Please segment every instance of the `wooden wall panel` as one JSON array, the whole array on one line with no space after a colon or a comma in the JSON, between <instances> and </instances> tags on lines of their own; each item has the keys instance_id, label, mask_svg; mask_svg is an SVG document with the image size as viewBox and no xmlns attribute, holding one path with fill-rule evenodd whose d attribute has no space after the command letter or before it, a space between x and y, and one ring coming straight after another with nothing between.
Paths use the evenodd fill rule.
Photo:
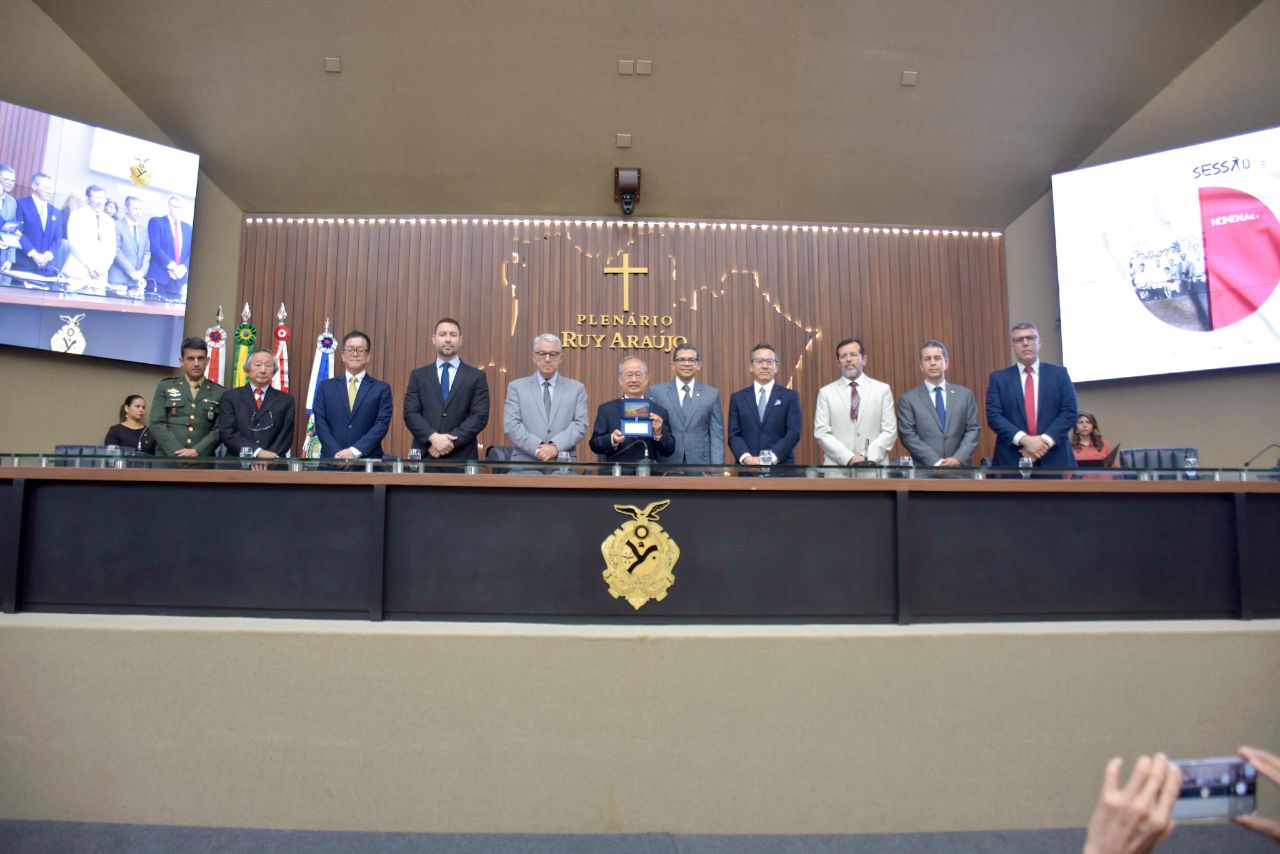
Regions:
<instances>
[{"instance_id":1,"label":"wooden wall panel","mask_svg":"<svg viewBox=\"0 0 1280 854\"><path fill-rule=\"evenodd\" d=\"M488 371L491 394L490 420L481 444L502 444L502 405L508 380L531 373L530 340L540 331L606 334L604 348L567 349L561 371L587 384L591 408L617 394L616 363L634 349L609 347L614 333L682 336L702 347L704 380L727 394L748 384L747 357L752 344L766 340L779 348L780 380L800 392L806 424L797 459L804 464L821 461L811 427L816 391L837 377L835 344L848 335L866 341L869 375L891 384L896 396L920 381L917 353L921 341L937 337L951 348L950 380L973 389L981 402L988 373L1009 363L1003 246L1000 236L974 232L754 223L436 218L251 217L244 222L238 303L226 312L231 320L248 300L262 341L283 301L292 325L290 384L303 412L316 339L327 316L336 334L359 327L374 339L371 373L393 384L397 413L385 448L403 455L410 441L402 420L401 400L410 370L433 359L430 336L436 319L449 314L463 324L463 359ZM621 277L602 270L622 264L622 254L648 274L630 276L631 318L670 316L671 327L584 327L577 316L623 314ZM654 382L671 378L669 351L641 350ZM985 431L979 454L989 456L993 438ZM305 419L300 417L295 449L300 448Z\"/></svg>"}]
</instances>

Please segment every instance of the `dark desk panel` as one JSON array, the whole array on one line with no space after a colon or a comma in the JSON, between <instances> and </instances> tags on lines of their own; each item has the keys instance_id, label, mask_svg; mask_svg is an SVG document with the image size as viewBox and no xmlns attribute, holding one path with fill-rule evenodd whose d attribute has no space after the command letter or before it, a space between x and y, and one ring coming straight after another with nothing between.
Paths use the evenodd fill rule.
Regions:
<instances>
[{"instance_id":1,"label":"dark desk panel","mask_svg":"<svg viewBox=\"0 0 1280 854\"><path fill-rule=\"evenodd\" d=\"M27 610L427 619L584 620L611 622L876 622L1280 616L1280 484L1152 481L918 480L561 477L330 472L0 468L0 598L5 610ZM682 550L667 598L636 609L608 594L600 543L628 519L614 505L642 506L670 499L658 522Z\"/></svg>"}]
</instances>

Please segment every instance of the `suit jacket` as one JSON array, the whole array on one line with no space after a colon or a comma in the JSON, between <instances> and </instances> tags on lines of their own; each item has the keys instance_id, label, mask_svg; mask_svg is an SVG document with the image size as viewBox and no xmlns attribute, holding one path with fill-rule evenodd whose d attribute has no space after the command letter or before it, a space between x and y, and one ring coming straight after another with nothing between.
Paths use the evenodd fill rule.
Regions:
<instances>
[{"instance_id":1,"label":"suit jacket","mask_svg":"<svg viewBox=\"0 0 1280 854\"><path fill-rule=\"evenodd\" d=\"M1037 433L1051 437L1055 445L1036 465L1051 468L1075 468L1076 464L1068 435L1077 418L1077 400L1073 384L1065 367L1041 361L1037 406ZM1016 466L1020 455L1019 448L1013 442L1013 436L1028 429L1024 401L1024 385L1019 364L993 372L990 376L986 396L987 421L997 438L993 459L994 466Z\"/></svg>"},{"instance_id":2,"label":"suit jacket","mask_svg":"<svg viewBox=\"0 0 1280 854\"><path fill-rule=\"evenodd\" d=\"M415 369L410 375L404 399L403 419L413 438L411 448L421 449L426 460L430 434L441 433L457 436L453 451L441 459L473 460L477 458L476 438L489 422L489 394L486 373L461 361L455 375L451 377L448 404L442 398L435 360L431 364Z\"/></svg>"},{"instance_id":3,"label":"suit jacket","mask_svg":"<svg viewBox=\"0 0 1280 854\"><path fill-rule=\"evenodd\" d=\"M134 275L141 273L145 278L150 265L151 250L148 224L139 222L136 244L133 231L134 225L123 215L116 223L115 231L116 243L115 259L108 272L108 281L117 284L134 284Z\"/></svg>"},{"instance_id":4,"label":"suit jacket","mask_svg":"<svg viewBox=\"0 0 1280 854\"><path fill-rule=\"evenodd\" d=\"M845 466L854 455L863 455L869 462L880 463L887 458L897 439L897 429L892 392L888 385L863 374L856 381L859 393L859 413L856 423L850 416L852 398L848 380L842 377L820 389L815 407L814 435L824 453L824 465Z\"/></svg>"},{"instance_id":5,"label":"suit jacket","mask_svg":"<svg viewBox=\"0 0 1280 854\"><path fill-rule=\"evenodd\" d=\"M268 387L260 410L256 405L252 386L246 385L226 390L220 401L217 423L219 435L231 455L239 455L242 448L261 448L282 457L289 454L293 437L295 402L290 394Z\"/></svg>"},{"instance_id":6,"label":"suit jacket","mask_svg":"<svg viewBox=\"0 0 1280 854\"><path fill-rule=\"evenodd\" d=\"M22 234L14 262L15 267L38 272L44 275L51 275L57 272L58 256L63 237L62 213L50 203L47 207L47 222L42 226L38 211L31 197L25 197L17 201L17 218L21 225ZM55 255L49 266L44 268L36 268L28 255L31 251L45 252L52 251Z\"/></svg>"},{"instance_id":7,"label":"suit jacket","mask_svg":"<svg viewBox=\"0 0 1280 854\"><path fill-rule=\"evenodd\" d=\"M661 439L639 437L625 438L615 450L612 444L612 431L621 428L622 399L614 399L601 404L598 408L589 445L592 451L598 454L603 462L638 461L645 457L645 447L648 447L648 457L655 462L674 453L675 441L672 432L669 428L670 418L666 408L655 402L652 403L652 411L664 420Z\"/></svg>"},{"instance_id":8,"label":"suit jacket","mask_svg":"<svg viewBox=\"0 0 1280 854\"><path fill-rule=\"evenodd\" d=\"M654 386L650 390L650 397L672 414L668 426L675 441L675 450L664 462L698 465L723 465L725 440L721 404L717 389L695 381L690 402L685 407L680 404L679 382L675 380Z\"/></svg>"},{"instance_id":9,"label":"suit jacket","mask_svg":"<svg viewBox=\"0 0 1280 854\"><path fill-rule=\"evenodd\" d=\"M504 406L504 432L514 448L511 459L526 461L536 460L536 451L541 443L548 442L555 445L559 452L576 453L576 446L586 434L588 413L586 389L580 382L558 375L555 380L550 417L542 402L542 376L536 373L531 376L519 378L508 384Z\"/></svg>"},{"instance_id":10,"label":"suit jacket","mask_svg":"<svg viewBox=\"0 0 1280 854\"><path fill-rule=\"evenodd\" d=\"M766 403L766 412L763 421L759 418L754 384L731 394L729 405L728 444L735 460L740 460L745 453L755 457L765 449L773 450L779 465L794 465L794 448L801 436L801 413L798 393L775 382L770 396Z\"/></svg>"},{"instance_id":11,"label":"suit jacket","mask_svg":"<svg viewBox=\"0 0 1280 854\"><path fill-rule=\"evenodd\" d=\"M174 261L189 268L192 228L185 222L180 223L182 239L180 257L174 258L174 242L169 217L165 215L151 218L148 223L148 233L151 255L147 278L155 280L159 294L173 298L180 294L182 285L187 284L188 275L175 279L170 276L167 267L169 263Z\"/></svg>"},{"instance_id":12,"label":"suit jacket","mask_svg":"<svg viewBox=\"0 0 1280 854\"><path fill-rule=\"evenodd\" d=\"M942 428L932 396L924 383L905 392L897 403L899 438L919 466L934 466L941 459L954 457L963 465L970 465L979 441L981 429L975 397L969 389L947 382L943 392L946 415L946 429Z\"/></svg>"},{"instance_id":13,"label":"suit jacket","mask_svg":"<svg viewBox=\"0 0 1280 854\"><path fill-rule=\"evenodd\" d=\"M16 198L0 189L0 227L9 223L16 223L18 219ZM13 248L0 250L0 263L14 261L17 250ZM7 277L0 276L0 283L7 281Z\"/></svg>"},{"instance_id":14,"label":"suit jacket","mask_svg":"<svg viewBox=\"0 0 1280 854\"><path fill-rule=\"evenodd\" d=\"M344 372L337 376L321 382L317 388L312 407L315 423L316 434L321 443L321 457L331 458L344 449L355 447L362 457L381 457L383 453L381 441L388 431L393 414L392 390L389 384L374 378L366 373L358 388L353 408L348 404L347 376Z\"/></svg>"}]
</instances>

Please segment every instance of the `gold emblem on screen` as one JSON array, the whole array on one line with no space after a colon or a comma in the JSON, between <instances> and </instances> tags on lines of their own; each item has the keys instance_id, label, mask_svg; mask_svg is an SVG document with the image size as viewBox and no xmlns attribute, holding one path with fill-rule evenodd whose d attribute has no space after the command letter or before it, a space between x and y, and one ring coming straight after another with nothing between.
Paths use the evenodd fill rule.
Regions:
<instances>
[{"instance_id":1,"label":"gold emblem on screen","mask_svg":"<svg viewBox=\"0 0 1280 854\"><path fill-rule=\"evenodd\" d=\"M135 163L129 169L130 178L135 185L140 186L149 186L151 179L150 169L147 165L148 159L135 158Z\"/></svg>"},{"instance_id":2,"label":"gold emblem on screen","mask_svg":"<svg viewBox=\"0 0 1280 854\"><path fill-rule=\"evenodd\" d=\"M602 542L601 549L607 568L602 574L612 598L625 598L637 611L650 600L661 601L666 597L668 589L674 584L673 568L681 553L677 543L657 524L658 514L672 503L669 499L652 503L643 509L628 505L614 505L615 511L631 517Z\"/></svg>"}]
</instances>

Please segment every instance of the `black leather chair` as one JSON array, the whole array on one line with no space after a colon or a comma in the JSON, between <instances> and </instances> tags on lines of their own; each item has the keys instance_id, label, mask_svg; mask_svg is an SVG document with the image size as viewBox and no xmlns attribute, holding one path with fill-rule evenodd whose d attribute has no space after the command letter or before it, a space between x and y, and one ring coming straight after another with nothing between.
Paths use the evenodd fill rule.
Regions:
<instances>
[{"instance_id":1,"label":"black leather chair","mask_svg":"<svg viewBox=\"0 0 1280 854\"><path fill-rule=\"evenodd\" d=\"M497 462L506 462L512 460L512 455L515 449L510 446L505 446L491 445L486 450L485 456L486 460Z\"/></svg>"},{"instance_id":2,"label":"black leather chair","mask_svg":"<svg viewBox=\"0 0 1280 854\"><path fill-rule=\"evenodd\" d=\"M1156 469L1182 470L1188 456L1198 457L1198 449L1191 447L1171 447L1169 448L1122 448L1120 452L1120 468L1140 471ZM1176 471L1168 471L1158 474L1159 479L1177 479Z\"/></svg>"}]
</instances>

